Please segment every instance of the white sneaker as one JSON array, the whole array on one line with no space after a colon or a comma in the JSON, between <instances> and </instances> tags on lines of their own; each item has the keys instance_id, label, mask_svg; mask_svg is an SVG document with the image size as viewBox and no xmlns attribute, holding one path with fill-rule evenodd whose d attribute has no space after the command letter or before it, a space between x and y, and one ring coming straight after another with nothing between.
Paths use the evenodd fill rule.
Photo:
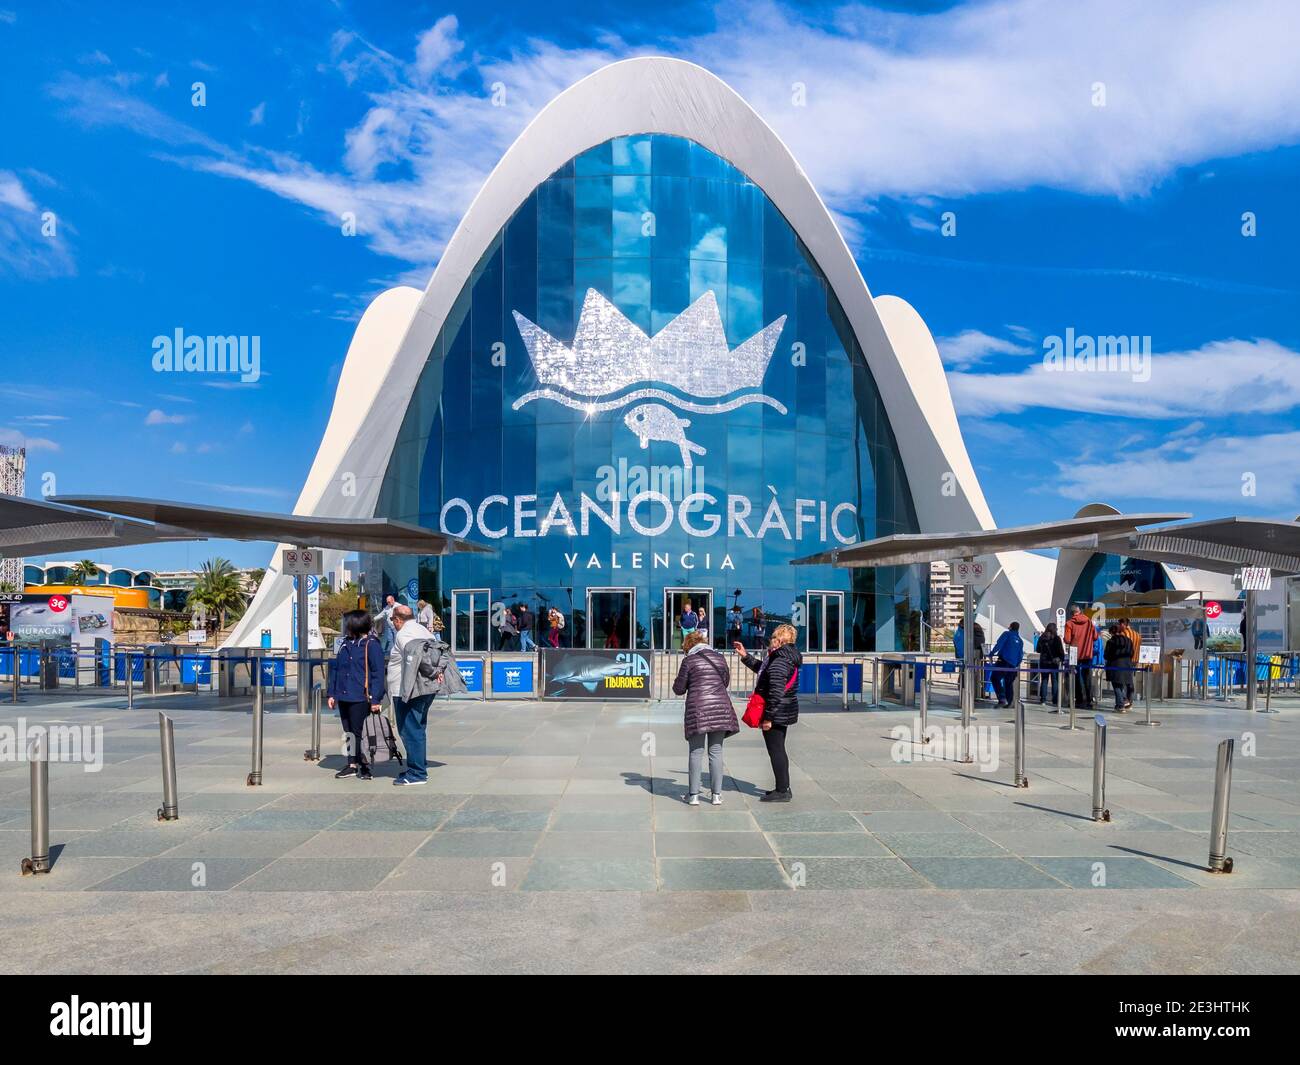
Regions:
<instances>
[{"instance_id":1,"label":"white sneaker","mask_svg":"<svg viewBox=\"0 0 1300 1065\"><path fill-rule=\"evenodd\" d=\"M699 806L699 794L692 794L688 796L686 801L689 806Z\"/></svg>"},{"instance_id":2,"label":"white sneaker","mask_svg":"<svg viewBox=\"0 0 1300 1065\"><path fill-rule=\"evenodd\" d=\"M711 805L715 806L722 805L723 801L722 793L713 793L711 801Z\"/></svg>"}]
</instances>

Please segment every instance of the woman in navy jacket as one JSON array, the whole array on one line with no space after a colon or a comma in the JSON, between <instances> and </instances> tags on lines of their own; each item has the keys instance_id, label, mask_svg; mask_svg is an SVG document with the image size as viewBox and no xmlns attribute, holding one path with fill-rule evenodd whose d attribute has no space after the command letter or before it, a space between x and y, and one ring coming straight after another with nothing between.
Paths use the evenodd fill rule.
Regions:
<instances>
[{"instance_id":1,"label":"woman in navy jacket","mask_svg":"<svg viewBox=\"0 0 1300 1065\"><path fill-rule=\"evenodd\" d=\"M331 710L337 707L346 736L348 764L335 775L337 779L355 775L360 779L371 779L371 772L361 757L361 733L368 713L379 713L385 692L385 667L379 640L372 635L372 619L366 611L356 610L343 614L342 625L345 636L339 647L329 674L328 701Z\"/></svg>"}]
</instances>

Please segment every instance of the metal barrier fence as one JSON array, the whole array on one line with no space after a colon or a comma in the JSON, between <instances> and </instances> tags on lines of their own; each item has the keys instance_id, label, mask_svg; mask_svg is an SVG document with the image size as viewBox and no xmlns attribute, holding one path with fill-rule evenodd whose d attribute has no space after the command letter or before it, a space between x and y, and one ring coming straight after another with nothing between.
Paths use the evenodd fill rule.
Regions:
<instances>
[{"instance_id":1,"label":"metal barrier fence","mask_svg":"<svg viewBox=\"0 0 1300 1065\"><path fill-rule=\"evenodd\" d=\"M98 649L0 646L0 698L16 702L28 691L125 696L133 709L141 696L190 693L250 700L259 686L266 710L282 710L296 696L301 668L310 692L327 686L331 655L316 649L304 664L288 649L193 650L185 645L117 644ZM891 652L805 655L799 689L804 698L838 698L842 709L899 707L915 710L923 699L929 709L960 701L966 672L962 662L947 656ZM1167 657L1158 664L1128 666L1151 725L1152 704L1170 698L1230 701L1246 690L1247 666L1242 652L1213 652L1203 659ZM457 659L472 699L539 698L543 679L540 652L493 651L460 655ZM1018 697L1031 704L1041 685L1050 691L1054 712L1100 704L1106 685L1104 664L1042 670L1031 653L1015 672ZM1300 652L1256 656L1260 712L1276 712L1270 703L1275 695L1300 695ZM673 698L672 687L684 656L681 651L642 651L649 661L652 698ZM729 693L741 699L751 693L755 675L730 648L721 651L730 671ZM992 697L991 681L1006 669L983 662L975 700L983 703Z\"/></svg>"}]
</instances>

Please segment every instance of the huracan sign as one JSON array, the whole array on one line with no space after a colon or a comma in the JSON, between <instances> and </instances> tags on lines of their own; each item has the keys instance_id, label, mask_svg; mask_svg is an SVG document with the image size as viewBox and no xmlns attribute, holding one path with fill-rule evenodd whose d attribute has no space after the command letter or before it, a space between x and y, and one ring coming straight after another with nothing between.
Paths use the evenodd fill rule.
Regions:
<instances>
[{"instance_id":1,"label":"huracan sign","mask_svg":"<svg viewBox=\"0 0 1300 1065\"><path fill-rule=\"evenodd\" d=\"M567 499L558 491L547 501L534 494L486 496L475 504L464 498L450 498L440 507L439 524L445 534L493 539L588 535L596 521L618 536L626 525L635 534L654 538L676 524L689 536L708 539L725 529L726 537L804 539L806 531L823 543L832 536L841 544L855 543L857 508L851 503L801 498L783 503L776 493L763 502L731 493L722 498L703 490L704 479L693 458L708 450L687 438L692 419L680 417L665 404L696 414L721 414L749 403L765 404L785 416L787 406L760 390L787 317L783 315L732 350L727 343L714 291L708 290L651 338L596 290L587 289L572 346L563 344L517 311L512 313L541 386L513 401L514 411L538 400L554 401L593 416L633 405L622 420L646 450L653 440L677 446L681 467L631 468L620 458L617 488L605 483L610 466L595 472L601 484L593 497L583 492ZM606 564L597 555L564 554L570 568L715 568L713 553L687 552L673 559L660 552L613 553ZM727 554L716 556L717 569L735 568ZM670 483L695 489L689 492L663 491Z\"/></svg>"}]
</instances>

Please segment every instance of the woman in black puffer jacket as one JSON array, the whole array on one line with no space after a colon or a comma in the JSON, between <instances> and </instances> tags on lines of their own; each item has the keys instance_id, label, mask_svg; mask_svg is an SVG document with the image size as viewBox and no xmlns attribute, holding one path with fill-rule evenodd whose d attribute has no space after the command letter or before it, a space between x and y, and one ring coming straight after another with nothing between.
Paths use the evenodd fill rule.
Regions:
<instances>
[{"instance_id":1,"label":"woman in black puffer jacket","mask_svg":"<svg viewBox=\"0 0 1300 1065\"><path fill-rule=\"evenodd\" d=\"M734 645L747 667L756 672L755 692L764 697L765 707L761 727L775 778L775 788L760 797L762 802L789 802L792 797L789 775L789 761L786 749L786 732L798 719L798 677L803 658L794 645L798 635L792 625L782 624L775 629L769 645L769 654L762 660L747 652L740 643Z\"/></svg>"},{"instance_id":2,"label":"woman in black puffer jacket","mask_svg":"<svg viewBox=\"0 0 1300 1065\"><path fill-rule=\"evenodd\" d=\"M713 805L720 805L722 801L723 771L722 748L724 739L739 732L739 723L728 692L730 673L725 658L708 646L708 637L703 633L693 630L683 641L684 657L673 687L675 694L685 697L684 730L689 746L689 787L686 801L690 805L699 805L703 758L706 742L708 747Z\"/></svg>"}]
</instances>

